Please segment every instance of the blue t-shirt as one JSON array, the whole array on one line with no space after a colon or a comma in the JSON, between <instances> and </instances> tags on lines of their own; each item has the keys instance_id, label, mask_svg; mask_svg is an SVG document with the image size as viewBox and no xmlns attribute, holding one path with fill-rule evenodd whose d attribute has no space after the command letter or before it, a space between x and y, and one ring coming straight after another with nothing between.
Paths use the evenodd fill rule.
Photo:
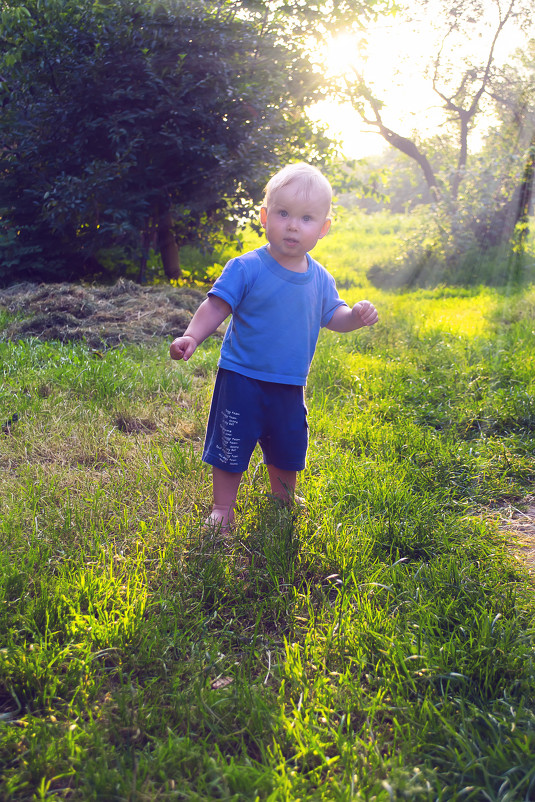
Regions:
<instances>
[{"instance_id":1,"label":"blue t-shirt","mask_svg":"<svg viewBox=\"0 0 535 802\"><path fill-rule=\"evenodd\" d=\"M229 261L208 294L219 297L228 303L232 310L232 316L223 341L219 362L220 366L251 378L292 385L305 385L320 329L329 323L336 309L346 304L339 296L333 277L307 253L308 268L305 273L293 272L281 266L268 252L266 245Z\"/></svg>"}]
</instances>

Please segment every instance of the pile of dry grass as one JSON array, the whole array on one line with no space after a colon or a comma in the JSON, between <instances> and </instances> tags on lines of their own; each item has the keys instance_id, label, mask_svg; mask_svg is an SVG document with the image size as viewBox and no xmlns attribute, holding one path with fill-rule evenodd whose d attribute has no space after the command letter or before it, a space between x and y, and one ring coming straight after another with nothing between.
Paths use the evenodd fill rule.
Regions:
<instances>
[{"instance_id":1,"label":"pile of dry grass","mask_svg":"<svg viewBox=\"0 0 535 802\"><path fill-rule=\"evenodd\" d=\"M173 338L183 333L204 295L197 290L167 286L145 287L121 278L114 286L108 287L61 283L52 285L26 283L15 285L0 291L0 306L18 318L3 331L3 338L17 340L33 337L49 341L84 341L92 348L111 347L126 343L143 343L155 337Z\"/></svg>"}]
</instances>

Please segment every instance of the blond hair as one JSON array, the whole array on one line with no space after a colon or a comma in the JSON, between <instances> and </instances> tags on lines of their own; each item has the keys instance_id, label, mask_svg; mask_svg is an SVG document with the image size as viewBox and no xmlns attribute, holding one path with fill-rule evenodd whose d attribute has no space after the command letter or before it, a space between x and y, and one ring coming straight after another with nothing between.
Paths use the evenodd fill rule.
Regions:
<instances>
[{"instance_id":1,"label":"blond hair","mask_svg":"<svg viewBox=\"0 0 535 802\"><path fill-rule=\"evenodd\" d=\"M328 204L328 217L331 212L332 192L332 188L327 178L315 167L303 162L288 164L274 175L271 178L266 185L264 199L262 205L268 207L275 193L281 189L291 184L295 183L299 185L298 191L301 196L308 197L312 194L318 193L324 195Z\"/></svg>"}]
</instances>

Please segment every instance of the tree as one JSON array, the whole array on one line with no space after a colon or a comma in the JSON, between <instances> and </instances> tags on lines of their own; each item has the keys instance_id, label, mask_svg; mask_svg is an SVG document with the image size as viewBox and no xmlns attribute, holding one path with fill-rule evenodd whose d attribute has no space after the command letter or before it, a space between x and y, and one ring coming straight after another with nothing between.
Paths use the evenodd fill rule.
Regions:
<instances>
[{"instance_id":1,"label":"tree","mask_svg":"<svg viewBox=\"0 0 535 802\"><path fill-rule=\"evenodd\" d=\"M519 252L523 251L529 229L528 221L533 209L534 172L535 166L535 40L531 39L525 48L516 52L510 62L497 71L491 84L489 94L495 104L495 114L499 122L487 136L486 151L495 161L499 159L503 165L502 170L508 191L501 194L506 198L503 210L509 234L516 237L515 247Z\"/></svg>"},{"instance_id":2,"label":"tree","mask_svg":"<svg viewBox=\"0 0 535 802\"><path fill-rule=\"evenodd\" d=\"M459 0L451 4L438 4L424 0L425 7L433 5L437 39L437 46L428 69L429 81L442 106L444 117L444 132L441 136L450 160L444 166L444 156L435 138L432 145L416 134L405 136L386 125L384 120L385 104L378 99L361 72L356 72L344 90L367 124L373 127L392 146L418 164L434 202L437 237L434 249L442 252L447 261L454 261L477 241L480 248L497 243L492 237L478 236L478 232L499 230L489 217L491 208L505 188L505 176L496 164L469 150L470 136L483 113L490 111L492 94L496 84L497 69L496 58L497 47L507 26L527 18L527 11L521 0L492 0L493 15L479 0ZM516 137L507 143L516 160L523 159L521 141ZM503 238L510 236L511 231L503 227ZM484 227L478 225L482 216L487 220Z\"/></svg>"},{"instance_id":3,"label":"tree","mask_svg":"<svg viewBox=\"0 0 535 802\"><path fill-rule=\"evenodd\" d=\"M408 158L397 149L391 148L380 154L372 155L363 160L345 161L338 167L338 172L332 176L332 183L335 188L338 201L344 208L359 208L369 213L384 210L397 214L410 212L423 204L429 204L432 200L428 187L416 162Z\"/></svg>"},{"instance_id":4,"label":"tree","mask_svg":"<svg viewBox=\"0 0 535 802\"><path fill-rule=\"evenodd\" d=\"M321 90L321 77L304 55L301 41L321 18L335 26L349 10L354 15L372 7L373 2L335 1L330 23L325 16L326 4L296 5L292 16L292 4L166 0L165 5L149 0L75 0L28 0L23 4L3 1L0 25L0 101L4 110L0 122L0 171L3 188L0 243L4 244L4 281L15 277L63 277L90 273L112 253L114 260L138 258L143 266L149 246L158 244L167 276L179 276L179 246L186 242L208 243L224 227L227 233L250 213L272 168L290 158L319 159L329 144L305 117L304 109ZM285 26L275 24L284 13Z\"/></svg>"},{"instance_id":5,"label":"tree","mask_svg":"<svg viewBox=\"0 0 535 802\"><path fill-rule=\"evenodd\" d=\"M457 162L454 169L450 171L448 193L452 201L456 201L467 163L469 135L474 125L475 119L482 109L482 101L489 88L493 75L494 60L497 43L520 4L519 0L507 0L502 8L502 0L493 0L495 19L490 32L487 49L478 62L473 56L461 55L455 60L460 38L467 43L483 20L483 15L488 13L478 0L459 0L452 5L442 6L443 28L440 34L436 53L430 66L432 88L442 103L448 128L457 128L458 144ZM362 74L356 73L357 80L348 82L346 90L367 124L376 127L379 133L388 143L416 161L420 166L430 190L437 197L445 190L444 182L440 182L426 154L413 139L401 135L384 124L382 113L383 104L368 87Z\"/></svg>"}]
</instances>

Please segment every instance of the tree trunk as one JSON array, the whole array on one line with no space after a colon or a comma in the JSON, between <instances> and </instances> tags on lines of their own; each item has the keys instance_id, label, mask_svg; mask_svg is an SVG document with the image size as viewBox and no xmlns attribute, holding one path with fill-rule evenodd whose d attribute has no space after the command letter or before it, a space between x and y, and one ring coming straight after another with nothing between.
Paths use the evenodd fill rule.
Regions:
<instances>
[{"instance_id":1,"label":"tree trunk","mask_svg":"<svg viewBox=\"0 0 535 802\"><path fill-rule=\"evenodd\" d=\"M521 184L519 190L519 196L515 222L515 230L517 234L516 240L518 250L523 253L525 242L529 233L529 216L531 209L533 198L533 190L535 174L535 138L530 146L524 167Z\"/></svg>"},{"instance_id":2,"label":"tree trunk","mask_svg":"<svg viewBox=\"0 0 535 802\"><path fill-rule=\"evenodd\" d=\"M159 249L165 274L171 281L180 278L181 274L179 255L179 249L172 228L173 222L171 212L168 210L159 215L157 239Z\"/></svg>"},{"instance_id":3,"label":"tree trunk","mask_svg":"<svg viewBox=\"0 0 535 802\"><path fill-rule=\"evenodd\" d=\"M428 187L434 200L438 200L439 192L435 175L430 163L424 153L422 153L413 141L396 133L382 124L379 130L384 139L391 145L416 161L422 169Z\"/></svg>"},{"instance_id":4,"label":"tree trunk","mask_svg":"<svg viewBox=\"0 0 535 802\"><path fill-rule=\"evenodd\" d=\"M151 222L150 218L147 222L146 227L143 231L141 237L141 253L139 266L138 283L140 284L144 284L146 279L146 266L147 266L150 249L153 238Z\"/></svg>"},{"instance_id":5,"label":"tree trunk","mask_svg":"<svg viewBox=\"0 0 535 802\"><path fill-rule=\"evenodd\" d=\"M458 198L460 185L464 177L468 155L468 142L469 124L471 117L469 113L459 110L460 126L460 143L457 167L454 173L451 183L451 199L455 205Z\"/></svg>"}]
</instances>

